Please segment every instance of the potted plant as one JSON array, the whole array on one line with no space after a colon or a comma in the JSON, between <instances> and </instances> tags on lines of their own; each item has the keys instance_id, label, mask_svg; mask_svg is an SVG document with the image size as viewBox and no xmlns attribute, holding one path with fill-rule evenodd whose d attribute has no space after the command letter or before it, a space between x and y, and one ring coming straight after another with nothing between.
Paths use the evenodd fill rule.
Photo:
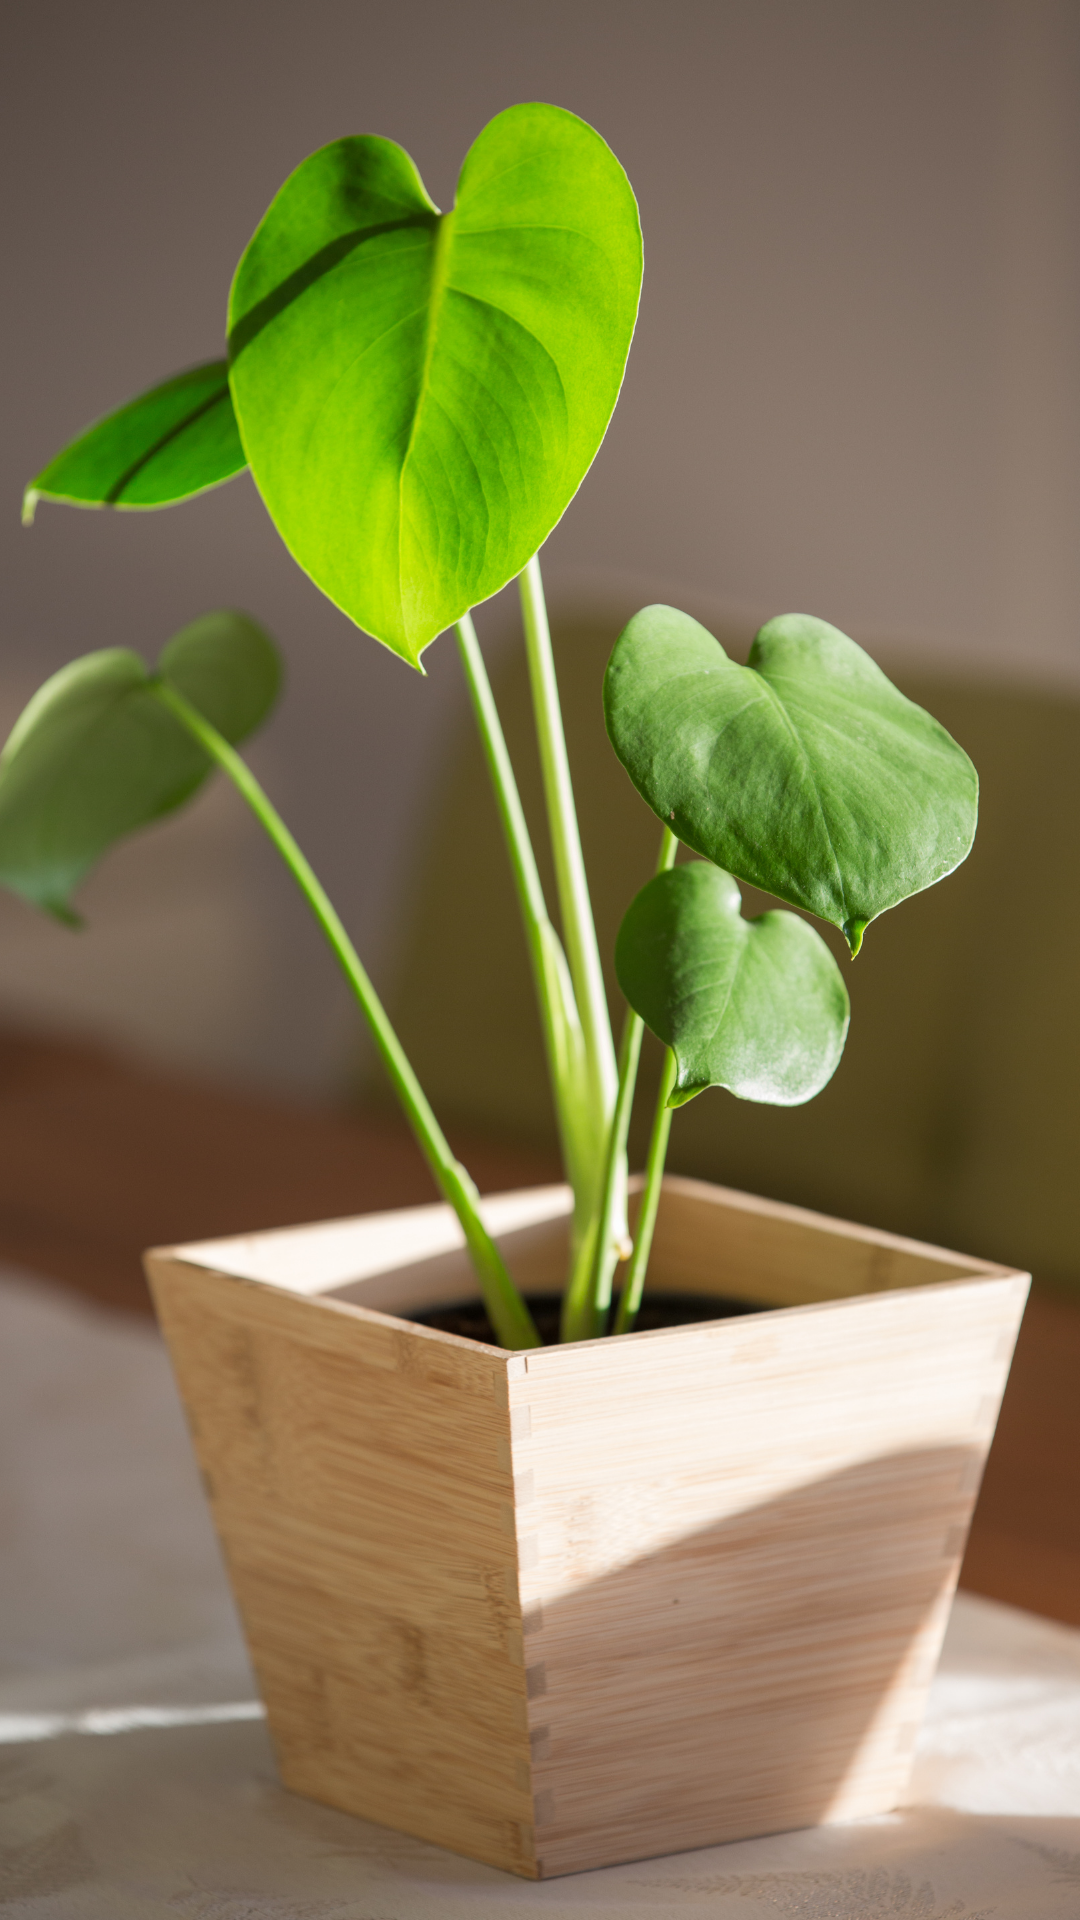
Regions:
<instances>
[{"instance_id":1,"label":"potted plant","mask_svg":"<svg viewBox=\"0 0 1080 1920\"><path fill-rule=\"evenodd\" d=\"M453 211L440 214L401 148L367 135L335 142L302 162L273 201L237 267L228 308L228 356L167 381L90 428L41 471L26 500L157 508L250 470L289 551L348 617L415 667L435 636L454 627L511 859L535 981L568 1185L482 1202L446 1140L333 905L237 748L273 707L281 675L274 643L242 614L212 613L171 639L154 667L118 648L74 661L35 695L0 757L0 880L64 920L81 875L115 840L183 803L216 766L230 778L280 852L349 980L445 1204L149 1255L149 1267L288 1785L526 1875L538 1876L892 1805L902 1787L1026 1293L1024 1275L662 1173L672 1112L708 1087L787 1106L812 1098L837 1069L848 1028L848 993L828 948L800 912L741 917L739 879L843 930L853 957L876 916L953 871L975 833L977 776L959 746L836 628L802 615L770 621L743 667L682 612L646 607L615 642L602 693L613 750L661 824L656 872L627 909L615 958L629 1010L615 1054L577 829L537 554L596 456L617 398L638 309L642 241L630 183L601 137L569 112L533 103L497 115L466 155ZM470 609L518 577L563 935L550 920ZM643 1180L627 1181L626 1142L644 1023L668 1049ZM530 1303L562 1276L558 1339L543 1345ZM633 1334L647 1278L655 1325ZM475 1333L451 1313L478 1300Z\"/></svg>"}]
</instances>

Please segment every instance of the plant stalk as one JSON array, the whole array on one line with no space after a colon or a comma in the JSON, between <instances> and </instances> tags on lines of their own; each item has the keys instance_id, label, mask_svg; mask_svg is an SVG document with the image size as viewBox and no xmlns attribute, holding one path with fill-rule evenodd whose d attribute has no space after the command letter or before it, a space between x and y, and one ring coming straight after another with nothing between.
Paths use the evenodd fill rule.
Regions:
<instances>
[{"instance_id":1,"label":"plant stalk","mask_svg":"<svg viewBox=\"0 0 1080 1920\"><path fill-rule=\"evenodd\" d=\"M542 886L509 754L483 657L471 616L466 614L456 625L458 645L505 836L518 897L532 937L538 924L548 918Z\"/></svg>"},{"instance_id":2,"label":"plant stalk","mask_svg":"<svg viewBox=\"0 0 1080 1920\"><path fill-rule=\"evenodd\" d=\"M594 1199L595 1181L589 1182L590 1148L588 1103L585 1094L585 1044L571 980L562 946L548 916L543 890L512 765L490 683L471 617L467 615L457 622L458 646L503 829L524 926L537 995L564 1163L575 1198L575 1236L579 1230L583 1193Z\"/></svg>"},{"instance_id":3,"label":"plant stalk","mask_svg":"<svg viewBox=\"0 0 1080 1920\"><path fill-rule=\"evenodd\" d=\"M534 555L518 578L532 696L563 934L583 1031L590 1072L605 1127L615 1109L618 1079L610 1019L580 838L539 559Z\"/></svg>"},{"instance_id":4,"label":"plant stalk","mask_svg":"<svg viewBox=\"0 0 1080 1920\"><path fill-rule=\"evenodd\" d=\"M501 1345L514 1349L532 1348L541 1344L537 1330L479 1213L479 1193L465 1168L455 1158L367 974L334 907L301 850L244 761L197 709L169 682L157 680L152 691L230 779L271 840L307 902L363 1012L396 1093L439 1188L459 1220L481 1284L485 1304Z\"/></svg>"},{"instance_id":5,"label":"plant stalk","mask_svg":"<svg viewBox=\"0 0 1080 1920\"><path fill-rule=\"evenodd\" d=\"M589 1242L589 1259L575 1270L564 1298L561 1320L561 1340L568 1341L596 1338L605 1332L610 1304L612 1279L620 1254L625 1213L625 1152L642 1043L643 1021L628 1008L622 1032L618 1062L619 1080L615 1109L608 1137L603 1189L594 1229Z\"/></svg>"},{"instance_id":6,"label":"plant stalk","mask_svg":"<svg viewBox=\"0 0 1080 1920\"><path fill-rule=\"evenodd\" d=\"M656 1220L673 1111L667 1103L676 1079L677 1067L674 1052L669 1047L665 1054L646 1166L645 1177L636 1227L634 1249L629 1263L616 1314L613 1332L617 1335L631 1331L640 1306Z\"/></svg>"},{"instance_id":7,"label":"plant stalk","mask_svg":"<svg viewBox=\"0 0 1080 1920\"><path fill-rule=\"evenodd\" d=\"M597 1319L588 1304L598 1250L612 1232L616 1241L628 1248L625 1151L617 1161L614 1209L602 1224L600 1217L607 1162L607 1145L615 1115L619 1082L606 995L579 832L539 557L534 555L518 578L532 701L563 934L582 1032L582 1067L576 1099L582 1120L581 1172L575 1184L575 1205L570 1263L563 1306L563 1339L587 1337Z\"/></svg>"},{"instance_id":8,"label":"plant stalk","mask_svg":"<svg viewBox=\"0 0 1080 1920\"><path fill-rule=\"evenodd\" d=\"M640 1016L628 1007L620 1045L618 1095L608 1140L602 1197L598 1211L598 1225L589 1266L583 1275L576 1274L563 1304L562 1339L567 1340L594 1338L605 1332L615 1268L623 1254L624 1174L627 1139L639 1066L644 1024ZM674 865L679 843L677 837L664 827L655 872L662 873ZM640 1265L639 1293L648 1257L648 1244ZM631 1268L638 1266L638 1240L631 1255Z\"/></svg>"}]
</instances>

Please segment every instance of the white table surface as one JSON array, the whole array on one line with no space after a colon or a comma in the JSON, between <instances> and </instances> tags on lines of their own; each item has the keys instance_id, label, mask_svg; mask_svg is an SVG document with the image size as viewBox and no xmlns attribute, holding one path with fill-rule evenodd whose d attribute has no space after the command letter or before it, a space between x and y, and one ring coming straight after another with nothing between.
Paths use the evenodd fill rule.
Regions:
<instances>
[{"instance_id":1,"label":"white table surface","mask_svg":"<svg viewBox=\"0 0 1080 1920\"><path fill-rule=\"evenodd\" d=\"M968 1595L957 1599L906 1806L888 1817L710 1849L542 1883L525 1882L292 1796L281 1790L164 1353L152 1329L8 1273L0 1277L0 1910L47 1920L483 1920L556 1911L561 1920L698 1915L733 1920L1080 1920L1080 1633Z\"/></svg>"}]
</instances>

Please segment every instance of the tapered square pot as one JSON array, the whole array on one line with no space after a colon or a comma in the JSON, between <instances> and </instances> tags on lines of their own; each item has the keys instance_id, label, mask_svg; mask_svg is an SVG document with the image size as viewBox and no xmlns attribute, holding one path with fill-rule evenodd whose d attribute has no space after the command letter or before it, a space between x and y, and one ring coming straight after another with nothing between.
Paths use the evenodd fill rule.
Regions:
<instances>
[{"instance_id":1,"label":"tapered square pot","mask_svg":"<svg viewBox=\"0 0 1080 1920\"><path fill-rule=\"evenodd\" d=\"M890 1809L902 1794L1027 1291L1027 1275L698 1182L665 1181L649 1289L736 1296L768 1311L621 1337L516 1354L409 1322L403 1315L477 1293L452 1214L436 1206L152 1252L147 1265L266 1706L282 1778L294 1791L533 1878ZM559 1187L488 1200L486 1216L525 1292L558 1287L565 1265L570 1197Z\"/></svg>"}]
</instances>

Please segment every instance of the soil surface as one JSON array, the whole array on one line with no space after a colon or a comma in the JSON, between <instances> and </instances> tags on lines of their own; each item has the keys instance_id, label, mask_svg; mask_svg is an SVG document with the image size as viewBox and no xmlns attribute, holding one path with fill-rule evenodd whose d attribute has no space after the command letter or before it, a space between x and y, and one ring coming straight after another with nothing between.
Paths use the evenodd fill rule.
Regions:
<instances>
[{"instance_id":1,"label":"soil surface","mask_svg":"<svg viewBox=\"0 0 1080 1920\"><path fill-rule=\"evenodd\" d=\"M768 1310L730 1297L672 1292L645 1297L635 1323L635 1331L657 1330ZM493 1345L499 1344L483 1304L478 1301L466 1301L404 1316L419 1324ZM558 1344L562 1295L551 1293L527 1296L526 1301L545 1346Z\"/></svg>"}]
</instances>

